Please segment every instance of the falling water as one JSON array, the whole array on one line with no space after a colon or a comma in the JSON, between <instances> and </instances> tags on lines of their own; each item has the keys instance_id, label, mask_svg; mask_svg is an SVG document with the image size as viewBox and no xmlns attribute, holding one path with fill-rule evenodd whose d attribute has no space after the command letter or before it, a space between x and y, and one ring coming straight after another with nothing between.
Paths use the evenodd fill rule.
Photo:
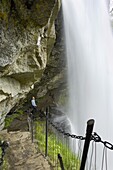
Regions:
<instances>
[{"instance_id":1,"label":"falling water","mask_svg":"<svg viewBox=\"0 0 113 170\"><path fill-rule=\"evenodd\" d=\"M75 132L84 134L87 120L91 118L95 119L95 130L103 139L113 143L113 132L112 134L113 126L113 37L107 6L106 0L62 0L63 6L64 21L66 42L67 59L68 67L68 72L69 92L70 96L69 103L69 117ZM109 162L110 170L113 168ZM112 157L113 159L113 152Z\"/></svg>"}]
</instances>

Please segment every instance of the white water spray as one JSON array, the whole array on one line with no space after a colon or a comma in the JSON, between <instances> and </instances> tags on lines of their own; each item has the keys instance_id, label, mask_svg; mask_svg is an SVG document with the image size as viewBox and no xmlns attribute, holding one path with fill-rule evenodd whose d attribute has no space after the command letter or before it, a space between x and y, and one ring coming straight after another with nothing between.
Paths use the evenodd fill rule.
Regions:
<instances>
[{"instance_id":1,"label":"white water spray","mask_svg":"<svg viewBox=\"0 0 113 170\"><path fill-rule=\"evenodd\" d=\"M66 41L66 45L68 65L68 69L69 91L70 95L69 112L69 117L75 132L79 134L85 134L86 123L88 119L93 118L95 119L95 130L103 139L113 143L113 90L113 34L111 28L106 1L107 0L62 0L63 6L64 20ZM113 151L109 157L109 161L113 156ZM111 170L113 167L109 162L109 169Z\"/></svg>"}]
</instances>

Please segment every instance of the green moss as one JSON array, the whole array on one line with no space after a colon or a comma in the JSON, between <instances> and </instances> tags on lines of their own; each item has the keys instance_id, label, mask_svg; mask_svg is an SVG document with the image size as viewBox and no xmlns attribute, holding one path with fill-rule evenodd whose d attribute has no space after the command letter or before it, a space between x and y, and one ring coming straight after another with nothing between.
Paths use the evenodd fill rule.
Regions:
<instances>
[{"instance_id":1,"label":"green moss","mask_svg":"<svg viewBox=\"0 0 113 170\"><path fill-rule=\"evenodd\" d=\"M0 12L0 18L4 20L7 20L7 13L3 12Z\"/></svg>"},{"instance_id":2,"label":"green moss","mask_svg":"<svg viewBox=\"0 0 113 170\"><path fill-rule=\"evenodd\" d=\"M49 19L51 15L51 11L53 10L55 4L55 0L37 0L39 1L35 0L34 1L30 9L27 6L25 2L26 1L20 0L13 0L13 3L10 2L12 1L6 0L2 0L0 3L0 11L3 11L1 12L0 13L0 20L4 21L12 26L14 25L14 27L21 27L21 30L24 31L24 29L30 29L34 27L39 28L40 28L46 25L47 24ZM10 24L9 22L10 20Z\"/></svg>"},{"instance_id":3,"label":"green moss","mask_svg":"<svg viewBox=\"0 0 113 170\"><path fill-rule=\"evenodd\" d=\"M22 114L23 114L23 111L22 110L18 110L18 111L10 116L11 117L6 117L5 122L4 130L5 128L6 130L9 126L10 128L10 126L14 119L18 117Z\"/></svg>"},{"instance_id":4,"label":"green moss","mask_svg":"<svg viewBox=\"0 0 113 170\"><path fill-rule=\"evenodd\" d=\"M4 21L8 22L8 19L10 11L10 2L7 0L2 0L0 3L0 19L4 20Z\"/></svg>"}]
</instances>

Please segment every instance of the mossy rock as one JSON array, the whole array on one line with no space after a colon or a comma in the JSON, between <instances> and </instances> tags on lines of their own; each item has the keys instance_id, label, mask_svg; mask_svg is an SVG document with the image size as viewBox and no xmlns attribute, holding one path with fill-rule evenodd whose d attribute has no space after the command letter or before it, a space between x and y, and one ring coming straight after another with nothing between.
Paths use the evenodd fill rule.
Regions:
<instances>
[{"instance_id":1,"label":"mossy rock","mask_svg":"<svg viewBox=\"0 0 113 170\"><path fill-rule=\"evenodd\" d=\"M12 122L15 120L13 119L20 117L22 114L23 116L23 111L22 110L18 110L17 112L11 115L6 117L5 121L5 125L4 129L6 129L10 127Z\"/></svg>"},{"instance_id":2,"label":"mossy rock","mask_svg":"<svg viewBox=\"0 0 113 170\"><path fill-rule=\"evenodd\" d=\"M31 5L32 6L28 6L28 2L24 0L12 0L10 1L6 0L2 0L0 3L0 8L2 12L0 12L0 19L1 19L5 21L11 20L10 21L17 25L23 25L25 27L38 27L36 26L42 27L46 25L51 15L51 12L54 7L55 1L56 0L34 0Z\"/></svg>"}]
</instances>

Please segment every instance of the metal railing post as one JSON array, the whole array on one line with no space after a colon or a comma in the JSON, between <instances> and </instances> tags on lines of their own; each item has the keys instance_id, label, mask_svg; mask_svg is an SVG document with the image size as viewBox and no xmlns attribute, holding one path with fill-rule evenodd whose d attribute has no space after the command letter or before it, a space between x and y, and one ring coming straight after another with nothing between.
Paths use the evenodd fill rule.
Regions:
<instances>
[{"instance_id":1,"label":"metal railing post","mask_svg":"<svg viewBox=\"0 0 113 170\"><path fill-rule=\"evenodd\" d=\"M92 119L90 119L89 121L88 119L86 133L86 137L85 141L84 146L82 157L81 163L80 170L84 170L87 157L89 146L90 142L93 129L94 124L94 120Z\"/></svg>"},{"instance_id":2,"label":"metal railing post","mask_svg":"<svg viewBox=\"0 0 113 170\"><path fill-rule=\"evenodd\" d=\"M33 127L33 119L31 117L31 139L33 144L33 132L34 134Z\"/></svg>"},{"instance_id":3,"label":"metal railing post","mask_svg":"<svg viewBox=\"0 0 113 170\"><path fill-rule=\"evenodd\" d=\"M65 170L64 167L62 158L60 154L58 154L58 158L60 163L61 170Z\"/></svg>"},{"instance_id":4,"label":"metal railing post","mask_svg":"<svg viewBox=\"0 0 113 170\"><path fill-rule=\"evenodd\" d=\"M45 157L47 157L48 153L48 108L46 108L46 125L45 138Z\"/></svg>"}]
</instances>

